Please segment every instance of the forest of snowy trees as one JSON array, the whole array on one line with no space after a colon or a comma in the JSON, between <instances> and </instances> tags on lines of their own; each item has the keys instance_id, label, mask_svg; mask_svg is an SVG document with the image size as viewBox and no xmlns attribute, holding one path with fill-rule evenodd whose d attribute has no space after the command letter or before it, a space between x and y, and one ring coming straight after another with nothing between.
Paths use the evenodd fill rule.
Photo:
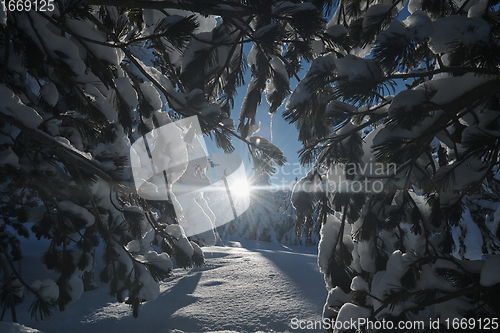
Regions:
<instances>
[{"instance_id":1,"label":"forest of snowy trees","mask_svg":"<svg viewBox=\"0 0 500 333\"><path fill-rule=\"evenodd\" d=\"M238 231L234 224L225 231L247 238L282 241L284 236L305 240L313 236L301 234L321 227L318 262L326 282L324 318L343 320L354 317L399 322L421 318L444 320L491 318L500 312L500 207L498 163L500 128L500 21L498 0L360 0L226 1L166 0L154 1L114 0L58 0L36 1L5 1L0 11L0 307L16 321L16 307L28 292L35 296L30 313L44 319L57 307L61 311L93 285L93 277L109 285L108 293L131 306L136 317L141 303L158 298L160 281L168 278L173 268L203 265L202 241L188 238L179 223L181 206L171 188L183 177L203 177L210 165L208 160L201 169L189 164L188 151L193 139L189 128L178 127L179 143L165 144L161 153L172 158L158 175L167 179L168 200L148 200L137 194L130 163L132 145L153 130L195 115L207 140L212 140L227 153L234 152L234 140L245 142L253 159L254 185L269 184L274 171L287 160L279 148L257 134L256 112L265 97L271 114L278 112L297 130L303 148L299 153L301 163L311 171L297 183L289 196L295 212L294 235L265 220L267 206L259 215L261 229ZM40 258L48 269L58 272L58 280L23 276L18 264L23 254L20 239L32 235L28 241L49 240L50 244ZM103 244L105 269L94 273L95 248ZM243 86L247 89L241 106L235 103L236 89ZM291 206L279 213L289 214Z\"/></svg>"},{"instance_id":2,"label":"forest of snowy trees","mask_svg":"<svg viewBox=\"0 0 500 333\"><path fill-rule=\"evenodd\" d=\"M253 190L251 194L249 207L243 214L233 221L217 229L216 236L224 242L228 240L253 240L277 243L288 245L317 245L319 241L319 233L321 226L319 221L317 212L311 215L309 223L296 226L295 219L295 210L291 202L291 191L287 190L273 191L263 189L258 190Z\"/></svg>"}]
</instances>

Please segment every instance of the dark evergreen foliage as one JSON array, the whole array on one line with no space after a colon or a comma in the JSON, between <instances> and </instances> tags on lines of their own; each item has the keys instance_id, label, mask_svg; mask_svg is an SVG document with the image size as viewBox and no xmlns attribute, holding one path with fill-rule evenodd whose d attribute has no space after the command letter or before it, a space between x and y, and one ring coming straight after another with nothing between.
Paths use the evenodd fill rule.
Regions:
<instances>
[{"instance_id":1,"label":"dark evergreen foliage","mask_svg":"<svg viewBox=\"0 0 500 333\"><path fill-rule=\"evenodd\" d=\"M497 1L472 8L477 2L439 1L372 1L353 0L340 2L326 30L343 37L343 45L336 45L325 39L325 52L313 61L308 72L290 97L284 117L298 127L304 147L299 153L302 163L313 168L299 184L312 181L311 188L322 189L323 201L302 186L296 186L293 199L297 220L305 221L315 206L335 214L324 219L319 259L330 292L323 316L342 321L357 316L397 323L409 320L441 317L441 324L452 311L456 318L481 318L493 316L496 303L487 296L491 287L485 280L488 273L472 269L469 264L475 260L480 266L497 257L500 243L494 215L498 208L497 186L498 178L498 97L500 92L496 75L500 66L496 50L499 29ZM407 20L401 13L406 4L411 16ZM458 302L468 303L467 309L455 308ZM376 182L382 184L377 192L369 187ZM444 278L444 285L437 284L436 276ZM472 34L468 40L459 31ZM457 22L453 28L442 23ZM322 169L322 177L312 177ZM380 172L368 169L375 165Z\"/></svg>"},{"instance_id":2,"label":"dark evergreen foliage","mask_svg":"<svg viewBox=\"0 0 500 333\"><path fill-rule=\"evenodd\" d=\"M500 230L497 225L499 128L498 40L500 29L497 1L488 1L481 12L476 1L411 1L412 20L400 21L399 15L406 1L230 1L221 6L210 1L153 2L107 1L108 6L88 1L56 1L57 12L9 12L0 29L0 92L5 100L0 107L0 194L0 257L2 318L9 308L13 319L24 288L35 295L30 312L44 319L56 305L62 310L73 300L71 286L83 271L90 269L96 245L104 243L104 267L98 277L110 286L109 293L130 305L136 317L141 303L150 297L140 279L146 275L156 282L168 277L171 269L159 255L175 258L178 268L204 264L199 252L187 256L176 237L166 231L176 220L172 202L151 202L139 198L131 186L129 162L122 148L165 123L157 104L166 104L171 120L197 115L203 131L228 153L234 150L231 138L246 141L255 166L255 183L267 184L276 167L287 161L279 149L257 135L256 112L264 93L274 114L290 94L284 117L296 125L304 147L299 154L302 162L313 167L301 184L308 182L313 191L293 194L298 230L316 220L338 237L321 241L332 245L327 254L320 252L320 265L330 291L338 286L342 293L350 294L352 305L372 319L386 318L396 324L434 306L433 316L440 316L439 308L456 299L469 304L471 309L459 314L478 319L498 313L498 284L489 285L467 267L469 259L484 260L498 255ZM59 298L51 299L23 277L14 263L22 258L21 238L29 237L28 225L37 239L47 239L50 244L42 259L48 268L58 272ZM243 84L248 61L251 74L236 133L230 117L237 88ZM329 182L335 176L349 185L383 183L381 191L342 191ZM423 29L445 19L458 20L443 38L438 32ZM344 302L334 298L326 304L325 317L342 316ZM218 15L216 28L203 28L200 23L206 15ZM289 78L297 78L310 61L310 68L291 94ZM425 286L439 277L455 289ZM381 274L392 275L392 285L379 284ZM190 15L170 14L169 9L187 9ZM383 173L360 170L374 163ZM18 113L24 111L40 121L29 122ZM123 82L137 97L132 106ZM483 244L472 244L469 240L473 231ZM160 253L148 250L151 244L159 244ZM333 19L326 25L325 14L333 12ZM253 46L249 54L243 54L246 43ZM79 25L93 30L80 33Z\"/></svg>"},{"instance_id":3,"label":"dark evergreen foliage","mask_svg":"<svg viewBox=\"0 0 500 333\"><path fill-rule=\"evenodd\" d=\"M77 298L82 275L91 278L96 247L102 243L104 268L98 275L100 280L109 285L109 294L131 305L134 317L138 315L140 303L155 298L145 281L158 282L170 276L170 257L181 267L202 266L204 256L196 249L192 255L186 253L186 240L174 237L168 226L177 223L172 201L154 202L141 199L134 191L128 153L125 148L150 131L165 124L165 116L174 120L197 115L203 132L212 138L226 152L233 152L232 137L245 141L254 160L255 183L266 183L277 165L282 166L286 160L281 151L265 139L254 136L256 110L265 91L274 114L290 92L289 78L297 74L302 57L311 59L312 41L323 33L323 10L332 10L334 2L299 3L235 2L223 8L214 3L184 2L180 4L165 2L155 9L120 2L111 7L88 1L56 1L55 12L8 12L0 30L0 87L6 103L26 108L28 115L14 114L0 104L1 205L0 234L0 271L3 277L0 304L4 315L9 308L16 322L15 307L22 299L24 287L35 296L30 309L31 315L44 320L56 306L62 311ZM22 243L18 237L29 238L29 227L35 238L28 241L47 240L49 245L42 257L45 266L58 273L57 287L44 289L21 274L15 263L22 259ZM253 81L241 114L240 134L236 134L230 116L237 90L244 82L247 58L243 51L245 43L252 43L257 53L251 68ZM208 14L220 16L214 28L201 27ZM159 112L154 90L159 93L169 113ZM343 47L345 41L331 38L330 47ZM172 13L170 9L188 9L190 14ZM293 51L294 45L304 44L304 49ZM85 281L85 288L94 288L92 281ZM58 297L46 292L58 288ZM158 252L149 246L158 244Z\"/></svg>"}]
</instances>

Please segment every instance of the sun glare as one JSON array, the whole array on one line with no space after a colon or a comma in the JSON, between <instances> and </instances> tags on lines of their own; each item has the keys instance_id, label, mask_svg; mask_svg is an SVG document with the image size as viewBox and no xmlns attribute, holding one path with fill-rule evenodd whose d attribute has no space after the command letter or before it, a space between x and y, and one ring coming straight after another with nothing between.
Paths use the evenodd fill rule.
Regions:
<instances>
[{"instance_id":1,"label":"sun glare","mask_svg":"<svg viewBox=\"0 0 500 333\"><path fill-rule=\"evenodd\" d=\"M243 178L242 178L235 180L231 186L231 193L235 196L241 198L245 198L249 197L251 190L250 185L247 179Z\"/></svg>"}]
</instances>

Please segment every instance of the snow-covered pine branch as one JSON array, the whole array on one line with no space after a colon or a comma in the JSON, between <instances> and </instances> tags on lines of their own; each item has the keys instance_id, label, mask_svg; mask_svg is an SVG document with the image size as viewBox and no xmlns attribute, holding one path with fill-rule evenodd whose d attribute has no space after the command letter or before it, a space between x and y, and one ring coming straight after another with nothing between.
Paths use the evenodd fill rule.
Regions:
<instances>
[{"instance_id":1,"label":"snow-covered pine branch","mask_svg":"<svg viewBox=\"0 0 500 333\"><path fill-rule=\"evenodd\" d=\"M474 1L350 1L340 2L324 33L349 39L344 49L324 38L323 54L312 61L308 72L292 93L285 114L288 120L297 124L304 148L301 152L302 162L313 165L313 172L328 171L314 180L316 191L327 196L325 201L303 201L312 194L298 188L294 196L297 218L304 219L303 214L311 215L311 205L323 206L336 212L322 226L319 261L329 292L324 311L324 317L339 320L349 318L384 319L393 323L426 318L439 319L442 329L446 319L492 317L499 311L497 303L488 296L498 291L500 279L485 283L495 273L489 268L499 255L500 247L498 221L498 129L499 62L496 53L498 41L498 9L488 2ZM399 19L405 6L411 15ZM309 175L300 182L311 181Z\"/></svg>"},{"instance_id":2,"label":"snow-covered pine branch","mask_svg":"<svg viewBox=\"0 0 500 333\"><path fill-rule=\"evenodd\" d=\"M256 94L266 91L273 112L282 104L289 91L289 76L297 75L298 67L293 66L303 57L310 58L312 41L320 38L323 22L323 5L278 1L272 4L258 4L230 2L116 2L102 1L56 1L52 11L2 11L0 56L2 67L0 78L2 101L0 112L2 219L0 225L0 241L5 245L0 255L15 261L22 257L22 249L18 237L48 239L49 246L43 256L44 264L59 277L54 281L40 276L38 281L29 281L12 266L2 266L2 272L9 286L17 286L16 278L37 296L32 306L32 314L45 318L56 305L62 310L80 297L84 288L93 288L93 263L97 244L104 243L104 270L98 274L101 281L109 284L109 293L132 305L133 313L137 317L140 303L156 299L159 293L158 282L169 275L174 266L172 259L181 267L203 264L203 256L198 245L189 241L177 223L173 206L179 204L172 192L168 196L171 201L153 202L139 198L134 190L129 156L131 145L152 130L172 122L172 119L197 115L204 133L214 137L217 144L227 152L233 151L232 138L247 142L260 178L267 178L286 160L281 151L265 139L248 135L251 131L236 134L230 115L237 88L244 84L245 57L242 44L251 43L263 53L259 71L270 63L266 76L255 73L262 83ZM16 307L21 296L1 303L4 311L10 309L14 320ZM287 54L285 41L280 38L286 35L289 42L306 46ZM274 20L276 34L269 35L263 27L270 24ZM187 172L188 168L179 171L176 179ZM181 140L188 135L180 128Z\"/></svg>"}]
</instances>

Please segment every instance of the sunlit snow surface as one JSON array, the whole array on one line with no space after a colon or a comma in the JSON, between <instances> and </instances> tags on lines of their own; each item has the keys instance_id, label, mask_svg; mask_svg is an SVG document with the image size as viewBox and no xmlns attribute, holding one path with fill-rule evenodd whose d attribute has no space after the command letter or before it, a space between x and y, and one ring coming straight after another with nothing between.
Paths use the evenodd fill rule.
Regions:
<instances>
[{"instance_id":1,"label":"sunlit snow surface","mask_svg":"<svg viewBox=\"0 0 500 333\"><path fill-rule=\"evenodd\" d=\"M69 305L64 312L55 311L52 319L37 322L29 317L28 308L32 298L29 295L23 305L17 308L19 323L46 332L91 332L95 333L102 332L145 332L149 333L164 332L180 333L185 332L294 332L289 325L294 317L300 320L320 320L326 293L323 278L317 266L317 250L315 246L295 246L287 247L274 243L247 241L241 242L226 242L225 246L204 247L206 262L205 267L188 270L174 269L174 276L161 284L161 294L156 301L142 304L138 319L133 319L129 305L117 303L113 297L107 295L107 286L101 285L94 291L84 292L80 300ZM34 258L28 264L38 265ZM24 265L24 270L35 268ZM32 280L41 277L39 272Z\"/></svg>"}]
</instances>

